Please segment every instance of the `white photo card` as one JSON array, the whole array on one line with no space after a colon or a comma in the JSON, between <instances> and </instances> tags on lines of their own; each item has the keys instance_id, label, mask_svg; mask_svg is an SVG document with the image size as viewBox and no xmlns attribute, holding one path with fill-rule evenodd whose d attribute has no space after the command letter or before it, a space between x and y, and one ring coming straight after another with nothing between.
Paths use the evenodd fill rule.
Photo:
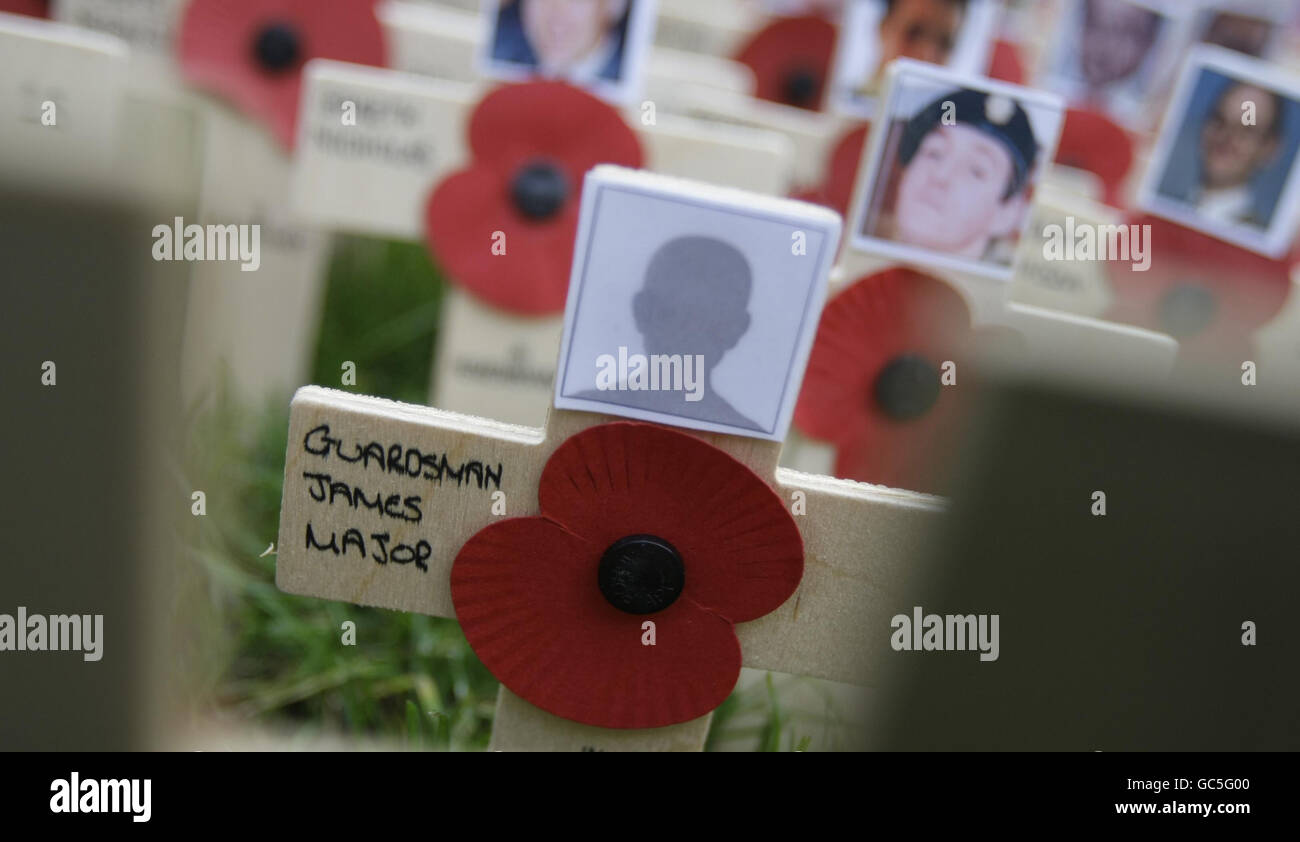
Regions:
<instances>
[{"instance_id":1,"label":"white photo card","mask_svg":"<svg viewBox=\"0 0 1300 842\"><path fill-rule=\"evenodd\" d=\"M599 166L586 175L556 380L555 407L618 415L703 430L779 441L785 438L824 301L841 229L840 215L818 206L610 166Z\"/></svg>"},{"instance_id":2,"label":"white photo card","mask_svg":"<svg viewBox=\"0 0 1300 842\"><path fill-rule=\"evenodd\" d=\"M922 62L899 60L890 66L888 90L864 152L854 203L851 244L856 249L924 267L965 272L1005 281L1012 277L1018 244L1028 222L1035 187L1054 156L1065 112L1060 98L1015 85L960 74Z\"/></svg>"},{"instance_id":3,"label":"white photo card","mask_svg":"<svg viewBox=\"0 0 1300 842\"><path fill-rule=\"evenodd\" d=\"M1190 53L1150 157L1137 202L1147 211L1276 259L1283 256L1295 238L1300 219L1300 168L1296 168L1300 136L1300 78L1258 59L1218 47L1201 45Z\"/></svg>"}]
</instances>

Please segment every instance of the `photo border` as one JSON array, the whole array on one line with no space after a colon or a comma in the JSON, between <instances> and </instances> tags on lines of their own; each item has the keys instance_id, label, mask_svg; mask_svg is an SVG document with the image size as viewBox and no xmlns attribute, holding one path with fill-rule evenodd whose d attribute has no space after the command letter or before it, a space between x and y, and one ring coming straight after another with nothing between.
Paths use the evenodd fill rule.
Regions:
<instances>
[{"instance_id":1,"label":"photo border","mask_svg":"<svg viewBox=\"0 0 1300 842\"><path fill-rule=\"evenodd\" d=\"M1018 263L1019 241L1010 265L1006 267L991 266L987 262L951 256L863 234L867 199L879 173L893 106L901 90L900 78L920 76L948 84L955 88L978 90L984 93L1005 96L1026 104L1041 106L1059 111L1060 116L1049 142L1043 142L1043 153L1031 174L1034 197L1027 206L1026 225L1040 184L1055 155L1064 123L1066 104L1061 96L997 80L961 73L927 63L901 58L890 65L888 84L879 118L873 121L869 139L859 163L859 174L853 193L848 240L849 248L864 254L882 256L923 268L960 272L1010 283Z\"/></svg>"},{"instance_id":2,"label":"photo border","mask_svg":"<svg viewBox=\"0 0 1300 842\"><path fill-rule=\"evenodd\" d=\"M615 105L624 106L633 102L644 89L647 64L657 22L658 0L632 0L623 55L622 76L618 82L599 81L583 85L564 79L558 80L582 89ZM515 83L534 81L545 78L516 63L496 60L491 56L495 44L497 23L502 0L480 0L480 18L484 37L475 57L475 70L485 78Z\"/></svg>"},{"instance_id":3,"label":"photo border","mask_svg":"<svg viewBox=\"0 0 1300 842\"><path fill-rule=\"evenodd\" d=\"M817 205L779 197L760 197L765 201L755 204L753 193L610 165L599 165L586 174L565 315L564 328L557 362L553 398L554 408L586 411L665 424L677 427L783 442L789 430L795 406L829 287L829 278L838 249L843 225L839 214ZM792 230L817 230L826 238L817 254L808 254L812 262L812 281L804 295L803 312L783 380L780 399L773 426L759 430L732 426L703 419L637 408L613 401L602 401L564 395L575 329L579 323L594 228L602 195L608 190L689 203L696 206L752 218L789 224Z\"/></svg>"},{"instance_id":4,"label":"photo border","mask_svg":"<svg viewBox=\"0 0 1300 842\"><path fill-rule=\"evenodd\" d=\"M1227 226L1207 220L1183 202L1162 197L1157 190L1178 139L1177 135L1201 73L1208 69L1234 80L1248 81L1282 95L1300 108L1300 77L1277 67L1266 59L1255 58L1215 45L1199 44L1190 50L1182 68L1174 92L1164 113L1138 189L1136 207L1147 212L1245 249L1276 259L1284 257L1300 224L1300 146L1292 162L1268 228L1262 232L1252 226L1236 223Z\"/></svg>"}]
</instances>

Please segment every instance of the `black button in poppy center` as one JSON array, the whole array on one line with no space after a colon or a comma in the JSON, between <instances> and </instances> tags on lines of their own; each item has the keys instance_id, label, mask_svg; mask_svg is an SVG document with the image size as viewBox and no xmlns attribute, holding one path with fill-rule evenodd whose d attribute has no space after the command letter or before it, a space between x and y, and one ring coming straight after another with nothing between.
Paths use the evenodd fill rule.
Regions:
<instances>
[{"instance_id":1,"label":"black button in poppy center","mask_svg":"<svg viewBox=\"0 0 1300 842\"><path fill-rule=\"evenodd\" d=\"M648 614L662 611L673 603L681 593L684 585L684 567L680 556L673 546L666 541L653 535L631 535L618 540L607 549L601 559L598 571L598 586L605 598L619 610L633 614Z\"/></svg>"},{"instance_id":2,"label":"black button in poppy center","mask_svg":"<svg viewBox=\"0 0 1300 842\"><path fill-rule=\"evenodd\" d=\"M904 353L895 357L886 364L877 377L874 384L874 397L881 410L890 417L900 421L914 419L926 413L936 402L942 387L938 370L920 355L913 353Z\"/></svg>"},{"instance_id":3,"label":"black button in poppy center","mask_svg":"<svg viewBox=\"0 0 1300 842\"><path fill-rule=\"evenodd\" d=\"M821 92L821 83L820 74L814 70L802 67L793 69L785 73L782 79L781 93L784 103L805 108L815 108Z\"/></svg>"},{"instance_id":4,"label":"black button in poppy center","mask_svg":"<svg viewBox=\"0 0 1300 842\"><path fill-rule=\"evenodd\" d=\"M261 29L253 44L254 57L261 68L269 73L280 73L293 68L299 60L301 47L299 34L292 25L281 22L275 22L267 25Z\"/></svg>"},{"instance_id":5,"label":"black button in poppy center","mask_svg":"<svg viewBox=\"0 0 1300 842\"><path fill-rule=\"evenodd\" d=\"M545 219L555 214L563 205L568 195L568 185L562 170L548 162L536 161L525 166L517 173L511 186L513 202L518 210L526 217L537 220Z\"/></svg>"}]
</instances>

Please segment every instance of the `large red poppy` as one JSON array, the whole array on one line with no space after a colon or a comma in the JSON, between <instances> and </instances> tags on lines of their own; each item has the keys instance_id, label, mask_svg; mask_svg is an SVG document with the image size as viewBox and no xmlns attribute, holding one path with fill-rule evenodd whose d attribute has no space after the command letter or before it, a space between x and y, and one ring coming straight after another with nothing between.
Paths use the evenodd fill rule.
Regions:
<instances>
[{"instance_id":1,"label":"large red poppy","mask_svg":"<svg viewBox=\"0 0 1300 842\"><path fill-rule=\"evenodd\" d=\"M0 12L25 15L45 18L49 18L49 0L0 0Z\"/></svg>"},{"instance_id":2,"label":"large red poppy","mask_svg":"<svg viewBox=\"0 0 1300 842\"><path fill-rule=\"evenodd\" d=\"M755 95L763 99L812 110L820 109L834 51L837 26L821 16L813 15L776 18L753 35L736 54L735 59L749 66L756 78Z\"/></svg>"},{"instance_id":3,"label":"large red poppy","mask_svg":"<svg viewBox=\"0 0 1300 842\"><path fill-rule=\"evenodd\" d=\"M1110 261L1108 265L1115 301L1107 317L1170 334L1179 340L1181 349L1195 354L1239 357L1249 346L1251 333L1272 319L1281 309L1291 288L1290 260L1271 259L1178 224L1150 215L1139 215L1129 220L1131 224L1150 225L1150 261L1148 270L1136 271L1131 261Z\"/></svg>"},{"instance_id":4,"label":"large red poppy","mask_svg":"<svg viewBox=\"0 0 1300 842\"><path fill-rule=\"evenodd\" d=\"M972 338L970 311L961 296L945 282L908 268L894 268L861 278L826 304L794 415L795 425L806 435L836 445L836 476L917 491L936 491L934 450L950 429L958 398L956 387L941 386L941 366L946 360L956 361Z\"/></svg>"},{"instance_id":5,"label":"large red poppy","mask_svg":"<svg viewBox=\"0 0 1300 842\"><path fill-rule=\"evenodd\" d=\"M1055 159L1057 163L1091 172L1099 177L1104 187L1103 201L1109 206L1124 207L1123 185L1134 160L1133 142L1128 132L1105 116L1095 111L1082 109L1068 109L1066 114Z\"/></svg>"},{"instance_id":6,"label":"large red poppy","mask_svg":"<svg viewBox=\"0 0 1300 842\"><path fill-rule=\"evenodd\" d=\"M545 81L501 87L488 94L476 108L467 131L473 160L467 168L445 178L430 195L426 210L427 240L451 278L480 298L506 310L527 315L560 313L565 306L584 174L601 162L637 168L642 164L642 150L637 136L612 107L583 91L563 83ZM504 233L503 250L496 248L498 232Z\"/></svg>"},{"instance_id":7,"label":"large red poppy","mask_svg":"<svg viewBox=\"0 0 1300 842\"><path fill-rule=\"evenodd\" d=\"M550 457L539 481L539 516L501 520L477 532L458 553L451 570L451 594L459 622L478 657L506 687L538 707L570 720L607 728L651 728L687 721L713 711L733 689L741 666L741 649L732 624L756 619L778 608L795 592L803 573L803 543L796 524L775 491L741 462L692 435L641 422L615 422L586 429L563 442ZM643 644L647 619L655 624L655 645Z\"/></svg>"},{"instance_id":8,"label":"large red poppy","mask_svg":"<svg viewBox=\"0 0 1300 842\"><path fill-rule=\"evenodd\" d=\"M294 147L303 64L314 57L381 66L385 63L384 37L374 10L378 0L267 0L192 0L185 8L178 34L179 61L184 78L231 101L244 112L268 125L286 148Z\"/></svg>"}]
</instances>

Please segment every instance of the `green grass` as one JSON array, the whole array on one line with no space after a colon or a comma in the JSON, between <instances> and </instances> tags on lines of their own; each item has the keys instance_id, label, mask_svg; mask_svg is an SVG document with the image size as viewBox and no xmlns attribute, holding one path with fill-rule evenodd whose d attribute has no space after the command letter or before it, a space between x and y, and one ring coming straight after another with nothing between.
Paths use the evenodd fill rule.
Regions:
<instances>
[{"instance_id":1,"label":"green grass","mask_svg":"<svg viewBox=\"0 0 1300 842\"><path fill-rule=\"evenodd\" d=\"M304 736L329 732L385 740L415 750L479 750L487 747L498 684L473 653L455 621L283 594L274 584L275 556L263 554L277 535L287 429L287 400L282 398L256 407L243 406L220 388L189 420L184 472L187 485L207 491L207 517L187 519L182 539L189 559L175 611L187 632L174 643L183 702L195 713L266 726ZM311 382L425 404L442 295L442 281L421 245L340 237L330 266L326 298ZM737 691L716 711L708 747L765 750L831 750L843 746L844 732L829 700L821 710L801 710L783 701L794 688L814 686L795 678L767 676L767 680ZM356 386L340 386L343 362L357 364ZM355 623L355 646L341 644L346 621Z\"/></svg>"}]
</instances>

